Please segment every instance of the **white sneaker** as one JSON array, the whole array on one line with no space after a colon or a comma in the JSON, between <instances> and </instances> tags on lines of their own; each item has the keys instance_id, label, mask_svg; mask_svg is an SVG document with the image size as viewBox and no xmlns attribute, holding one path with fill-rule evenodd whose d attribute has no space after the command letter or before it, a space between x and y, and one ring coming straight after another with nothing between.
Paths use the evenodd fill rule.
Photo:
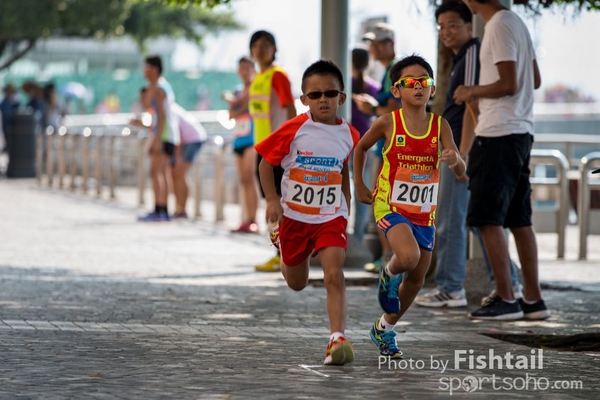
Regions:
<instances>
[{"instance_id":1,"label":"white sneaker","mask_svg":"<svg viewBox=\"0 0 600 400\"><path fill-rule=\"evenodd\" d=\"M519 300L523 298L522 286L520 283L516 283L516 284L513 288L513 292L516 300ZM486 304L498 295L497 294L495 287L490 293L488 296L482 298L481 303L482 306Z\"/></svg>"},{"instance_id":2,"label":"white sneaker","mask_svg":"<svg viewBox=\"0 0 600 400\"><path fill-rule=\"evenodd\" d=\"M456 292L444 292L436 289L422 296L417 296L414 302L419 306L428 307L447 307L451 308L468 306L465 291L464 289Z\"/></svg>"}]
</instances>

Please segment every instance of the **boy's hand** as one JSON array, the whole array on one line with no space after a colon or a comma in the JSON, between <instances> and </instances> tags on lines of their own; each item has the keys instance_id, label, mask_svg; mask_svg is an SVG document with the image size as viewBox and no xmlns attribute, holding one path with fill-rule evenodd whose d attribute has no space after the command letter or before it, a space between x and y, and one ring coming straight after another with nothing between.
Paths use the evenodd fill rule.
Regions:
<instances>
[{"instance_id":1,"label":"boy's hand","mask_svg":"<svg viewBox=\"0 0 600 400\"><path fill-rule=\"evenodd\" d=\"M454 168L458 163L459 156L457 152L451 149L444 149L441 154L440 161L446 162L449 166L450 168Z\"/></svg>"},{"instance_id":2,"label":"boy's hand","mask_svg":"<svg viewBox=\"0 0 600 400\"><path fill-rule=\"evenodd\" d=\"M266 205L266 209L265 214L267 223L276 223L281 224L283 213L283 209L280 202L279 198L271 200L267 200Z\"/></svg>"},{"instance_id":3,"label":"boy's hand","mask_svg":"<svg viewBox=\"0 0 600 400\"><path fill-rule=\"evenodd\" d=\"M361 203L368 204L372 204L373 202L372 192L369 190L367 186L363 184L361 185L356 185L355 183L355 189L358 202L359 200Z\"/></svg>"},{"instance_id":4,"label":"boy's hand","mask_svg":"<svg viewBox=\"0 0 600 400\"><path fill-rule=\"evenodd\" d=\"M129 122L130 125L138 127L145 127L141 119L131 119Z\"/></svg>"},{"instance_id":5,"label":"boy's hand","mask_svg":"<svg viewBox=\"0 0 600 400\"><path fill-rule=\"evenodd\" d=\"M352 94L352 98L356 103L359 110L365 114L371 115L373 108L378 106L377 100L372 96L366 93L359 94Z\"/></svg>"},{"instance_id":6,"label":"boy's hand","mask_svg":"<svg viewBox=\"0 0 600 400\"><path fill-rule=\"evenodd\" d=\"M149 149L149 154L160 154L162 151L162 143L160 140L154 139Z\"/></svg>"},{"instance_id":7,"label":"boy's hand","mask_svg":"<svg viewBox=\"0 0 600 400\"><path fill-rule=\"evenodd\" d=\"M469 182L469 178L466 173L461 176L456 178L459 182L463 183L467 183Z\"/></svg>"}]
</instances>

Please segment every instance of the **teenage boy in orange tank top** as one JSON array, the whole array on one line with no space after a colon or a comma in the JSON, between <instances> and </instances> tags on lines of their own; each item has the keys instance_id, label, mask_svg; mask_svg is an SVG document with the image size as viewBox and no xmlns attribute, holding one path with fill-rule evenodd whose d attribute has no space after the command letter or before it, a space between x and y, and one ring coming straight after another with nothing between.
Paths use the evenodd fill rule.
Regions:
<instances>
[{"instance_id":1,"label":"teenage boy in orange tank top","mask_svg":"<svg viewBox=\"0 0 600 400\"><path fill-rule=\"evenodd\" d=\"M399 319L408 309L423 285L434 244L434 223L438 189L440 168L451 168L457 178L465 180L465 164L458 152L448 122L440 116L427 112L426 105L435 92L432 68L423 58L413 55L401 60L391 68L392 95L402 100L403 108L380 117L361 139L355 150L354 181L358 200L367 204L374 204L375 219L391 245L394 254L387 265L379 271L378 301L385 314L376 320L370 332L371 339L379 347L381 355L393 358L402 358L402 353L397 346L394 328ZM383 164L373 193L364 183L362 177L366 151L384 136L385 142L383 153ZM448 164L442 167L441 162Z\"/></svg>"}]
</instances>

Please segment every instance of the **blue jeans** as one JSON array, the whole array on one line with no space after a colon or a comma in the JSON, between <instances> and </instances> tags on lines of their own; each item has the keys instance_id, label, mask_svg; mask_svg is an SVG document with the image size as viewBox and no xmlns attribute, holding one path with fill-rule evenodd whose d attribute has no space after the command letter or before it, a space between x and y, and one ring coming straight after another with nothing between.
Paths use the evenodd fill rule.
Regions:
<instances>
[{"instance_id":1,"label":"blue jeans","mask_svg":"<svg viewBox=\"0 0 600 400\"><path fill-rule=\"evenodd\" d=\"M466 218L470 195L468 188L468 183L459 182L452 171L446 164L442 164L440 170L440 185L436 218L437 236L436 240L437 256L437 266L435 278L439 290L446 292L454 292L462 290L466 275L467 243L467 233Z\"/></svg>"},{"instance_id":2,"label":"blue jeans","mask_svg":"<svg viewBox=\"0 0 600 400\"><path fill-rule=\"evenodd\" d=\"M467 183L462 183L457 180L453 172L443 163L440 172L440 187L436 217L437 236L436 240L437 256L437 266L435 278L439 290L446 292L454 292L462 290L466 275L467 245L467 233L466 218L470 196ZM471 228L480 243L486 267L492 284L495 280L480 232L477 228ZM511 260L511 281L514 286L517 282L516 264Z\"/></svg>"}]
</instances>

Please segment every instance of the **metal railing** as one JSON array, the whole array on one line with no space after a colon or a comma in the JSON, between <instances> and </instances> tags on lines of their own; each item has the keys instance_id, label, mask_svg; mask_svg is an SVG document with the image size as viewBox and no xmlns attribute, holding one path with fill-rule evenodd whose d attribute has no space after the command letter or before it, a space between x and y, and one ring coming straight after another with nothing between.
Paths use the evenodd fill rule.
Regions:
<instances>
[{"instance_id":1,"label":"metal railing","mask_svg":"<svg viewBox=\"0 0 600 400\"><path fill-rule=\"evenodd\" d=\"M531 177L530 182L532 186L553 186L557 187L559 192L558 201L558 207L556 210L556 232L558 237L557 250L557 258L564 258L565 254L566 227L568 222L569 206L569 186L567 174L569 170L569 163L565 155L557 150L547 150L533 149L531 153L531 165L541 164L548 165L554 165L557 169L558 173L556 178L549 178Z\"/></svg>"},{"instance_id":2,"label":"metal railing","mask_svg":"<svg viewBox=\"0 0 600 400\"><path fill-rule=\"evenodd\" d=\"M592 179L590 172L595 167L600 166L600 152L593 152L588 154L581 159L578 199L579 243L579 259L584 261L587 257L587 237L589 232L590 212L590 191L591 187L600 187L600 179Z\"/></svg>"},{"instance_id":3,"label":"metal railing","mask_svg":"<svg viewBox=\"0 0 600 400\"><path fill-rule=\"evenodd\" d=\"M145 129L129 128L126 124L132 118L131 113L107 117L94 116L90 119L72 118L56 131L50 126L44 133L44 137L40 134L37 139L37 155L36 166L38 183L54 187L57 178L57 187L61 189L80 190L87 194L92 186L93 179L96 196L101 197L108 185L109 198L116 198L116 189L122 169L119 164L125 158L133 162L133 167L137 188L137 203L141 206L145 204L144 196L149 178L147 150L148 138ZM210 126L212 135L202 149L204 156L209 155L212 160L211 164L215 205L215 221L224 221L224 207L226 199L226 189L227 139L217 134L222 132L229 133L229 127L225 127L216 120L217 112L197 112L195 116L206 125ZM208 167L202 153L191 168L193 199L193 213L195 217L201 216L202 187L202 167ZM104 169L108 164L108 176Z\"/></svg>"},{"instance_id":4,"label":"metal railing","mask_svg":"<svg viewBox=\"0 0 600 400\"><path fill-rule=\"evenodd\" d=\"M90 187L91 168L92 160L94 165L94 176L96 183L96 196L101 197L103 193L104 163L105 151L108 165L108 174L107 179L108 183L109 197L114 200L118 173L115 161L117 139L121 137L128 137L131 132L128 128L124 128L118 133L113 130L99 130L93 131L89 126L80 131L61 126L56 132L51 126L44 131L45 139L45 149L42 134L38 135L37 144L36 176L38 182L41 186L45 181L48 186L53 186L56 177L58 181L58 188L63 190L67 187L73 191L77 188L78 164L80 165L81 177L80 187L83 193L87 193ZM91 150L91 143L93 139L95 146L93 156ZM69 185L65 184L68 176L70 178ZM46 157L44 167L44 148Z\"/></svg>"},{"instance_id":5,"label":"metal railing","mask_svg":"<svg viewBox=\"0 0 600 400\"><path fill-rule=\"evenodd\" d=\"M581 159L581 150L585 147L587 148L592 147L592 149L600 149L600 135L586 134L554 133L536 133L535 138L534 147L541 145L550 145L554 148L558 147L553 145L558 145L565 150L563 153L567 158L572 166L577 167ZM577 149L578 156L575 155L574 150Z\"/></svg>"}]
</instances>

